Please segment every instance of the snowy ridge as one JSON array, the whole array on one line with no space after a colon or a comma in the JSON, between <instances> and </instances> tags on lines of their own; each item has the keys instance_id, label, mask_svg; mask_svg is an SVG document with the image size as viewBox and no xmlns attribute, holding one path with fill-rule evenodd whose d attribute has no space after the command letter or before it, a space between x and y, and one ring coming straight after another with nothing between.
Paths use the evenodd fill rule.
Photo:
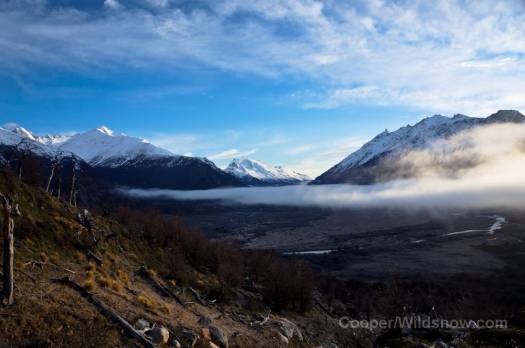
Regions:
<instances>
[{"instance_id":1,"label":"snowy ridge","mask_svg":"<svg viewBox=\"0 0 525 348\"><path fill-rule=\"evenodd\" d=\"M435 139L449 136L463 130L470 128L478 123L477 119L462 115L457 115L451 118L439 115L435 115L424 119L413 126L408 125L393 132L384 131L365 144L358 150L347 157L336 166L337 170L360 166L385 153L399 151L406 151L411 149L423 147Z\"/></svg>"},{"instance_id":2,"label":"snowy ridge","mask_svg":"<svg viewBox=\"0 0 525 348\"><path fill-rule=\"evenodd\" d=\"M74 135L69 138L58 146L58 149L74 153L93 166L104 166L113 167L120 166L140 158L178 157L167 150L154 146L146 140L121 134L117 134L105 126L102 126L86 132Z\"/></svg>"},{"instance_id":3,"label":"snowy ridge","mask_svg":"<svg viewBox=\"0 0 525 348\"><path fill-rule=\"evenodd\" d=\"M373 176L371 168L377 160L387 158L393 160L412 150L424 148L438 139L445 139L462 131L470 128L495 123L506 123L510 122L517 123L525 122L525 116L514 110L501 110L485 118L476 118L458 114L452 117L437 115L424 119L412 126L408 125L393 132L384 131L376 136L357 150L317 178L314 182L315 184L349 182L355 181L362 173L357 170L367 168L368 174Z\"/></svg>"},{"instance_id":4,"label":"snowy ridge","mask_svg":"<svg viewBox=\"0 0 525 348\"><path fill-rule=\"evenodd\" d=\"M226 169L227 172L236 176L242 179L251 178L266 182L296 183L311 180L308 176L296 172L292 170L286 169L281 166L272 166L260 161L248 159L233 159L232 161Z\"/></svg>"},{"instance_id":5,"label":"snowy ridge","mask_svg":"<svg viewBox=\"0 0 525 348\"><path fill-rule=\"evenodd\" d=\"M15 124L5 124L0 130L0 144L8 146L15 146L20 148L22 151L29 150L34 153L41 156L50 157L55 155L55 151L47 146L37 141L33 134L24 128L19 126Z\"/></svg>"},{"instance_id":6,"label":"snowy ridge","mask_svg":"<svg viewBox=\"0 0 525 348\"><path fill-rule=\"evenodd\" d=\"M422 120L413 126L408 125L393 132L386 131L378 135L342 161L336 166L337 170L360 166L385 153L400 151L407 151L417 148L421 148L429 144L434 140L440 138L446 138L459 132L482 124L494 122L519 122L521 118L525 119L524 116L515 111L510 110L508 111L501 111L486 118L476 118L458 114L451 118L440 115L429 117Z\"/></svg>"}]
</instances>

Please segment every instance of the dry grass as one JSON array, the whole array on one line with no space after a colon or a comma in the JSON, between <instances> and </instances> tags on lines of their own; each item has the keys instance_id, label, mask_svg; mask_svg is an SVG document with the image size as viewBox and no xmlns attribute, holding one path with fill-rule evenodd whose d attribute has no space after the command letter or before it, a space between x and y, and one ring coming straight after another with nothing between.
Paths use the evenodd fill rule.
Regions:
<instances>
[{"instance_id":1,"label":"dry grass","mask_svg":"<svg viewBox=\"0 0 525 348\"><path fill-rule=\"evenodd\" d=\"M95 272L97 269L96 264L94 262L90 262L86 267L86 271L90 271Z\"/></svg>"},{"instance_id":2,"label":"dry grass","mask_svg":"<svg viewBox=\"0 0 525 348\"><path fill-rule=\"evenodd\" d=\"M95 281L94 279L87 279L84 283L84 287L87 291L91 292L94 291L96 286Z\"/></svg>"},{"instance_id":3,"label":"dry grass","mask_svg":"<svg viewBox=\"0 0 525 348\"><path fill-rule=\"evenodd\" d=\"M83 263L86 259L85 255L83 253L79 251L75 251L74 255L77 262L79 263Z\"/></svg>"},{"instance_id":4,"label":"dry grass","mask_svg":"<svg viewBox=\"0 0 525 348\"><path fill-rule=\"evenodd\" d=\"M172 314L171 313L171 311L169 305L165 303L161 303L159 306L160 311L168 315Z\"/></svg>"},{"instance_id":5,"label":"dry grass","mask_svg":"<svg viewBox=\"0 0 525 348\"><path fill-rule=\"evenodd\" d=\"M60 257L57 253L53 253L49 258L49 259L52 263L56 264L60 263Z\"/></svg>"},{"instance_id":6,"label":"dry grass","mask_svg":"<svg viewBox=\"0 0 525 348\"><path fill-rule=\"evenodd\" d=\"M120 269L117 269L116 274L117 278L121 280L126 286L130 286L130 280L128 274Z\"/></svg>"},{"instance_id":7,"label":"dry grass","mask_svg":"<svg viewBox=\"0 0 525 348\"><path fill-rule=\"evenodd\" d=\"M155 308L155 302L150 298L145 295L141 294L142 295L138 295L137 299L139 303L140 303L150 310Z\"/></svg>"},{"instance_id":8,"label":"dry grass","mask_svg":"<svg viewBox=\"0 0 525 348\"><path fill-rule=\"evenodd\" d=\"M124 289L122 285L118 281L112 280L111 285L111 289L119 293L123 293L123 289Z\"/></svg>"},{"instance_id":9,"label":"dry grass","mask_svg":"<svg viewBox=\"0 0 525 348\"><path fill-rule=\"evenodd\" d=\"M49 257L48 256L45 252L41 252L39 256L40 256L41 261L45 264L49 261Z\"/></svg>"}]
</instances>

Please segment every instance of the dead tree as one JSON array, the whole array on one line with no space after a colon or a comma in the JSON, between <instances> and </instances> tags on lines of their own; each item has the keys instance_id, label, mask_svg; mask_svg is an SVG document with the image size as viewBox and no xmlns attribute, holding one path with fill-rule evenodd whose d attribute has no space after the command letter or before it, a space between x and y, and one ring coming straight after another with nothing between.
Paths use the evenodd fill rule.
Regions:
<instances>
[{"instance_id":1,"label":"dead tree","mask_svg":"<svg viewBox=\"0 0 525 348\"><path fill-rule=\"evenodd\" d=\"M72 169L72 174L70 190L69 195L69 204L76 206L76 186L75 188L76 182L76 172L78 168L78 163L73 158Z\"/></svg>"},{"instance_id":2,"label":"dead tree","mask_svg":"<svg viewBox=\"0 0 525 348\"><path fill-rule=\"evenodd\" d=\"M59 154L53 161L51 167L51 171L47 181L46 190L47 193L50 193L50 190L52 181L54 178L57 167L61 165L61 160L59 156Z\"/></svg>"},{"instance_id":3,"label":"dead tree","mask_svg":"<svg viewBox=\"0 0 525 348\"><path fill-rule=\"evenodd\" d=\"M5 305L12 305L14 297L13 295L14 283L14 218L21 215L19 209L18 204L14 203L12 199L0 193L0 199L3 206L3 218L4 222L3 231L4 246L3 255L3 277L4 279L2 295L2 303Z\"/></svg>"},{"instance_id":4,"label":"dead tree","mask_svg":"<svg viewBox=\"0 0 525 348\"><path fill-rule=\"evenodd\" d=\"M23 167L25 160L31 156L32 156L32 150L30 144L25 140L27 139L23 139L15 146L16 150L19 154L18 159L18 176L19 180L22 180L22 175Z\"/></svg>"}]
</instances>

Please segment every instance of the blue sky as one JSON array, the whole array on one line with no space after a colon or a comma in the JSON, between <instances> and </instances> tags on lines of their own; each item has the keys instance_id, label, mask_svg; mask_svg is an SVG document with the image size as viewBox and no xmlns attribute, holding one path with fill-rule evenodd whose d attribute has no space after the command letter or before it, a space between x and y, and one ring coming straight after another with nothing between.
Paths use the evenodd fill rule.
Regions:
<instances>
[{"instance_id":1,"label":"blue sky","mask_svg":"<svg viewBox=\"0 0 525 348\"><path fill-rule=\"evenodd\" d=\"M485 116L502 108L525 109L525 5L523 1L353 1L275 0L253 1L113 0L69 1L21 0L0 2L0 123L16 122L38 134L79 132L102 125L127 134L143 137L176 153L208 157L223 167L234 157L246 156L274 164L282 164L314 176L329 168L384 128L392 130L434 113Z\"/></svg>"}]
</instances>

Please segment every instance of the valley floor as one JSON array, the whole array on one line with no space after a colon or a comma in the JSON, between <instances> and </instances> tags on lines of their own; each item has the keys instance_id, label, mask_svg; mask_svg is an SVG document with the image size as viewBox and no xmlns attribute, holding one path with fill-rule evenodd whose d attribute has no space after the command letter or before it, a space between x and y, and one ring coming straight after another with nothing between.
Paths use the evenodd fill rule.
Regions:
<instances>
[{"instance_id":1,"label":"valley floor","mask_svg":"<svg viewBox=\"0 0 525 348\"><path fill-rule=\"evenodd\" d=\"M401 209L369 209L333 210L312 208L223 206L215 210L209 209L207 214L194 214L183 217L188 224L201 227L207 236L213 238L239 241L244 248L255 249L276 249L287 255L294 254L307 258L319 266L323 271L341 278L364 280L380 280L395 276L410 276L418 273L448 275L467 273L485 275L496 274L505 268L505 260L492 250L523 244L525 249L525 219L520 212L495 210L491 211L427 211L411 212Z\"/></svg>"}]
</instances>

